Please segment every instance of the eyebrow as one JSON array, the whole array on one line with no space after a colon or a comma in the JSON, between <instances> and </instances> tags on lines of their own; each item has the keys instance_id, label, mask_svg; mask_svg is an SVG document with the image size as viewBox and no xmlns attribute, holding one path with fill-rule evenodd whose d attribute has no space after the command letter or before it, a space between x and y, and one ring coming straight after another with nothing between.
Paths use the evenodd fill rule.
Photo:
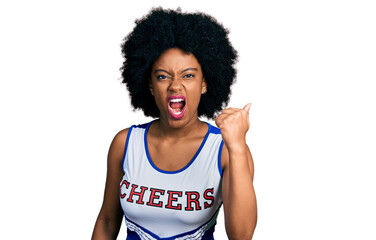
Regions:
<instances>
[{"instance_id":1,"label":"eyebrow","mask_svg":"<svg viewBox=\"0 0 376 240\"><path fill-rule=\"evenodd\" d=\"M185 69L181 72L183 73L189 71L198 71L198 69L196 68L189 68ZM161 69L158 69L154 70L154 73L161 72L159 71L163 72L168 73L166 74L172 75L172 74L165 70Z\"/></svg>"},{"instance_id":2,"label":"eyebrow","mask_svg":"<svg viewBox=\"0 0 376 240\"><path fill-rule=\"evenodd\" d=\"M188 68L184 70L181 72L192 71L198 71L198 69L196 68Z\"/></svg>"},{"instance_id":3,"label":"eyebrow","mask_svg":"<svg viewBox=\"0 0 376 240\"><path fill-rule=\"evenodd\" d=\"M167 71L162 69L157 69L153 71L155 72L153 73L161 72L159 71L164 72L168 74L170 75L172 74Z\"/></svg>"}]
</instances>

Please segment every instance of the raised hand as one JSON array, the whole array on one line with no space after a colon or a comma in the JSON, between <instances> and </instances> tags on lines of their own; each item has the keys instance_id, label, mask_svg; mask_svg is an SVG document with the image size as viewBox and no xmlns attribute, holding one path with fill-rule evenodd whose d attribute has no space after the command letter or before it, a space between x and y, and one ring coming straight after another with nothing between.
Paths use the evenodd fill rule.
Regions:
<instances>
[{"instance_id":1,"label":"raised hand","mask_svg":"<svg viewBox=\"0 0 376 240\"><path fill-rule=\"evenodd\" d=\"M248 103L243 109L233 108L228 108L223 110L222 112L215 120L216 125L220 128L223 140L225 144L229 151L236 150L245 146L246 142L245 136L250 126L249 121L249 110L251 106L251 103Z\"/></svg>"}]
</instances>

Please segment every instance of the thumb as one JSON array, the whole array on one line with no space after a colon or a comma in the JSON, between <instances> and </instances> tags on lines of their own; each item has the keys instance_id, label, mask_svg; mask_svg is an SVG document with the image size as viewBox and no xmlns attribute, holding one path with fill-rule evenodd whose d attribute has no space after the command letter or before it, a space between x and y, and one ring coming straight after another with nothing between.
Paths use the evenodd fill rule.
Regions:
<instances>
[{"instance_id":1,"label":"thumb","mask_svg":"<svg viewBox=\"0 0 376 240\"><path fill-rule=\"evenodd\" d=\"M248 104L244 106L243 110L245 110L249 113L250 108L252 104L253 103L248 103Z\"/></svg>"}]
</instances>

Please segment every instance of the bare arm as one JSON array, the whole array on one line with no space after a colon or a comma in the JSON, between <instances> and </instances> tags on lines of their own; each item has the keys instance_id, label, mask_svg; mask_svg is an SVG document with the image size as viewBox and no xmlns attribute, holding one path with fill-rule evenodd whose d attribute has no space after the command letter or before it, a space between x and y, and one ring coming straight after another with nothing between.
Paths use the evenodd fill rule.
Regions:
<instances>
[{"instance_id":1,"label":"bare arm","mask_svg":"<svg viewBox=\"0 0 376 240\"><path fill-rule=\"evenodd\" d=\"M223 139L225 143L222 152L223 181L222 190L226 231L230 240L248 240L252 239L257 220L257 207L255 193L253 185L253 178L254 172L252 156L245 140L245 135L249 127L248 114L249 104L243 109L225 109L222 113L216 120L217 125L221 130Z\"/></svg>"},{"instance_id":2,"label":"bare arm","mask_svg":"<svg viewBox=\"0 0 376 240\"><path fill-rule=\"evenodd\" d=\"M107 166L107 174L105 190L103 203L96 222L92 236L92 240L105 240L116 239L119 232L123 216L119 198L120 190L120 182L122 178L123 174L121 165L124 153L125 144L129 128L119 132L114 138L111 144L108 155Z\"/></svg>"}]
</instances>

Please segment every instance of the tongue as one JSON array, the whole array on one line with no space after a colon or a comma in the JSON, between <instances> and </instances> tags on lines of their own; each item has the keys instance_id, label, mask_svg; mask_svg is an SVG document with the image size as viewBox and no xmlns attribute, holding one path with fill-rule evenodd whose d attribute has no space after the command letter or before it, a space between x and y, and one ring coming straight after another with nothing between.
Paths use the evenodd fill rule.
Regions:
<instances>
[{"instance_id":1,"label":"tongue","mask_svg":"<svg viewBox=\"0 0 376 240\"><path fill-rule=\"evenodd\" d=\"M176 103L172 102L170 104L171 108L175 110L179 110L183 108L184 104L183 102L174 102Z\"/></svg>"}]
</instances>

